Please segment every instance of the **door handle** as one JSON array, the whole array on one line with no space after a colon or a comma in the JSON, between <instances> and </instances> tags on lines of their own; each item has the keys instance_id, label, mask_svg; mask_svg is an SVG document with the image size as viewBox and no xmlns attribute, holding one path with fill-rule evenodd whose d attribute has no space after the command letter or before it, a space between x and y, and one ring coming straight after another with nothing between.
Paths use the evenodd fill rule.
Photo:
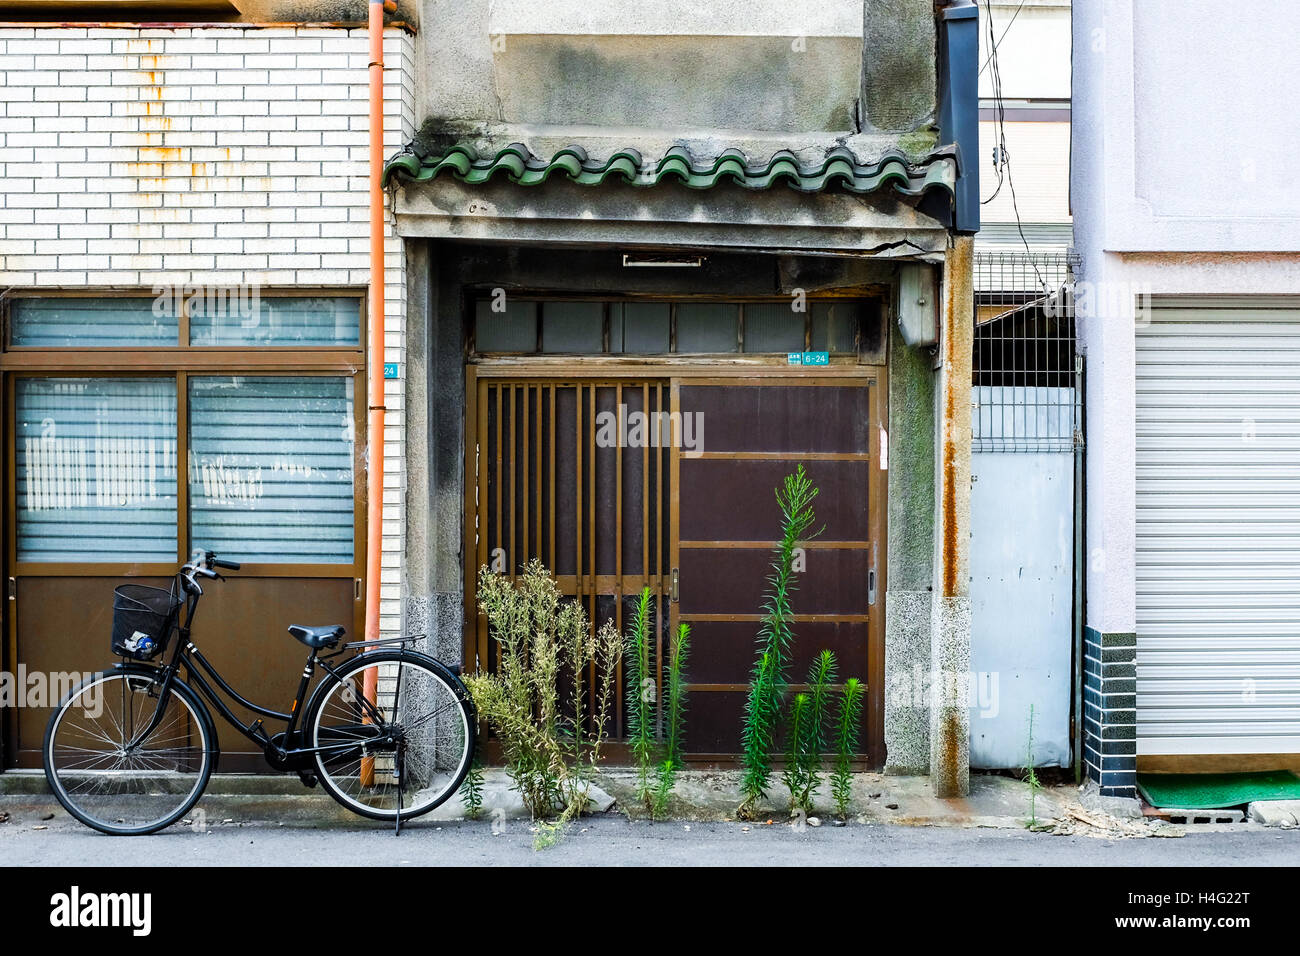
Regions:
<instances>
[{"instance_id":1,"label":"door handle","mask_svg":"<svg viewBox=\"0 0 1300 956\"><path fill-rule=\"evenodd\" d=\"M868 605L873 607L876 603L876 570L873 568L868 568Z\"/></svg>"},{"instance_id":2,"label":"door handle","mask_svg":"<svg viewBox=\"0 0 1300 956\"><path fill-rule=\"evenodd\" d=\"M676 604L679 600L679 589L680 575L678 567L671 570L670 589L670 601Z\"/></svg>"}]
</instances>

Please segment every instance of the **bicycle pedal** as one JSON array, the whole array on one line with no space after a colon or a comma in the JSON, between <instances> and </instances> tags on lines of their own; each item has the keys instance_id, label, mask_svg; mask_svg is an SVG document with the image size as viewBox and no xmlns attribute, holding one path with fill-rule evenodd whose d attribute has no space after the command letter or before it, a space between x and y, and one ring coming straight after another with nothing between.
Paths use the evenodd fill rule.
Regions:
<instances>
[{"instance_id":1,"label":"bicycle pedal","mask_svg":"<svg viewBox=\"0 0 1300 956\"><path fill-rule=\"evenodd\" d=\"M310 788L315 788L318 784L318 778L313 772L307 771L300 771L299 774L300 779L304 785Z\"/></svg>"}]
</instances>

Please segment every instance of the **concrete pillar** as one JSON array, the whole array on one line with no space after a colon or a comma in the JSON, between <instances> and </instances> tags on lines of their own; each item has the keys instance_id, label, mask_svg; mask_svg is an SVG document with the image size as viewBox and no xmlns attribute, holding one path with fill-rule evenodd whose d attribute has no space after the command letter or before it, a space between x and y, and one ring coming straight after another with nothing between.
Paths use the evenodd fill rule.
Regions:
<instances>
[{"instance_id":1,"label":"concrete pillar","mask_svg":"<svg viewBox=\"0 0 1300 956\"><path fill-rule=\"evenodd\" d=\"M884 713L885 773L927 774L930 760L929 711L925 697L926 678L931 669L931 620L934 588L935 454L935 389L934 356L930 347L909 347L895 327L889 337L889 410L888 439L890 464L888 514L888 590L885 602L885 678Z\"/></svg>"},{"instance_id":2,"label":"concrete pillar","mask_svg":"<svg viewBox=\"0 0 1300 956\"><path fill-rule=\"evenodd\" d=\"M971 612L969 585L971 466L971 407L974 310L973 285L973 237L955 235L945 261L939 350L941 359L936 390L936 438L935 585L931 621L932 706L930 713L930 775L934 794L945 799L969 794L969 693Z\"/></svg>"}]
</instances>

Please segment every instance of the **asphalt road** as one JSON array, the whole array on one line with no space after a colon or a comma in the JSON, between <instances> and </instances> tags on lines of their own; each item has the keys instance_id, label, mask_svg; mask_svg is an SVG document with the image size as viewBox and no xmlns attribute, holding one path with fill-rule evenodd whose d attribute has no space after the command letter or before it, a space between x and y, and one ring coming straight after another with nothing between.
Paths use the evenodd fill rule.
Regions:
<instances>
[{"instance_id":1,"label":"asphalt road","mask_svg":"<svg viewBox=\"0 0 1300 956\"><path fill-rule=\"evenodd\" d=\"M115 866L235 865L247 867L273 865L440 865L797 866L846 864L928 866L1293 866L1300 862L1300 830L1273 830L1250 826L1189 833L1181 838L1106 839L1033 833L1014 829L967 829L855 824L794 829L788 825L750 826L738 823L632 823L617 815L584 819L550 848L534 849L535 833L526 821L506 821L495 834L492 822L415 823L398 836L378 825L315 827L299 820L288 825L212 821L203 833L181 825L151 837L109 838L82 827L61 813L48 821L40 809L10 807L11 820L0 825L0 866L95 866L110 856Z\"/></svg>"}]
</instances>

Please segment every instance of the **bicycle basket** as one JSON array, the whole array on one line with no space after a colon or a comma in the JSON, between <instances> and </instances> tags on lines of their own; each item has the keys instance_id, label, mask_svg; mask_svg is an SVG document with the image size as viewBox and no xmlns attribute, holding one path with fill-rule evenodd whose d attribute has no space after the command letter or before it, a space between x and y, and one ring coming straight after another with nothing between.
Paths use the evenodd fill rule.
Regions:
<instances>
[{"instance_id":1,"label":"bicycle basket","mask_svg":"<svg viewBox=\"0 0 1300 956\"><path fill-rule=\"evenodd\" d=\"M128 584L115 587L112 639L112 651L115 655L140 660L149 660L164 652L173 628L177 611L183 601L175 591L140 585Z\"/></svg>"}]
</instances>

